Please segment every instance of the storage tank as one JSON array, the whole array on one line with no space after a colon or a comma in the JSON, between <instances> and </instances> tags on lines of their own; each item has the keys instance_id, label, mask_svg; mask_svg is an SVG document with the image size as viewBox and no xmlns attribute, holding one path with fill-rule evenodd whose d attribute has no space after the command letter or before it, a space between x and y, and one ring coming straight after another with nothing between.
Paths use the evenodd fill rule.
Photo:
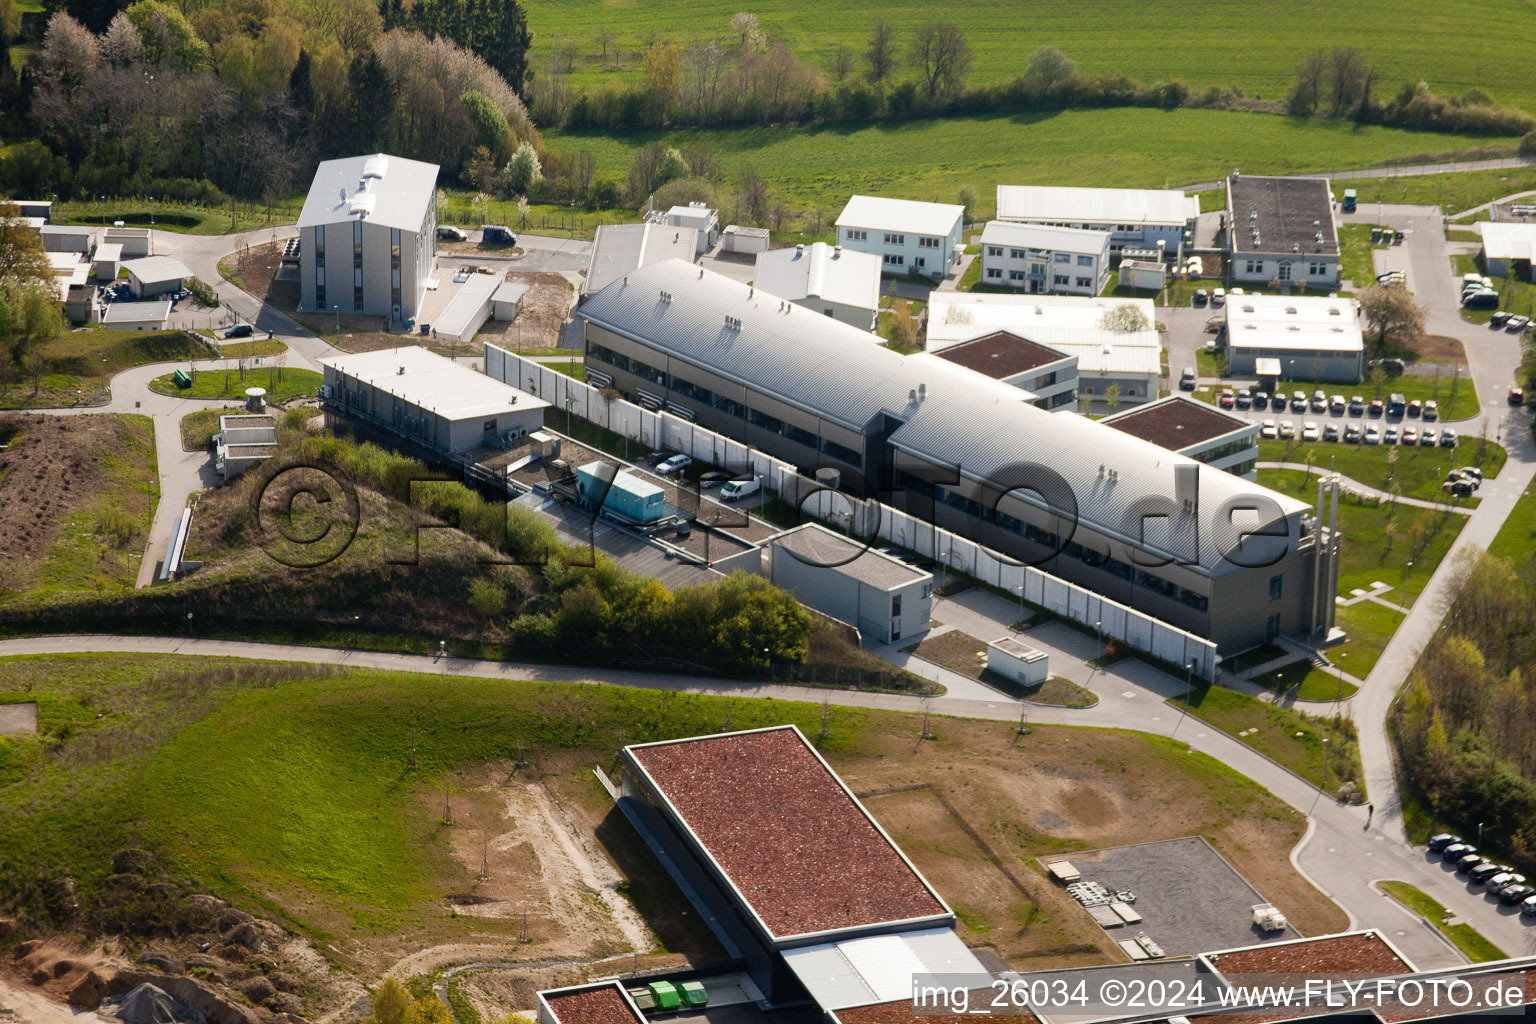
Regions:
<instances>
[{"instance_id":1,"label":"storage tank","mask_svg":"<svg viewBox=\"0 0 1536 1024\"><path fill-rule=\"evenodd\" d=\"M626 471L616 471L612 465L599 461L594 461L576 468L577 489L583 500L595 508L600 501L602 508L634 522L651 523L660 519L666 512L665 490Z\"/></svg>"}]
</instances>

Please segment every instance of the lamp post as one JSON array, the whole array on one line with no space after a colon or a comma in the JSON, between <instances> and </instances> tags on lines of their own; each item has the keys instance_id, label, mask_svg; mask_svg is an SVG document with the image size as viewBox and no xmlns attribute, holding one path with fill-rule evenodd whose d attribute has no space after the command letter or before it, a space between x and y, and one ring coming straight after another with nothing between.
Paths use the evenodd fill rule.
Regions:
<instances>
[{"instance_id":1,"label":"lamp post","mask_svg":"<svg viewBox=\"0 0 1536 1024\"><path fill-rule=\"evenodd\" d=\"M1187 715L1190 705L1190 695L1193 688L1192 675L1196 661L1192 659L1185 665L1186 671L1186 685L1185 702L1181 710L1181 715L1180 719L1171 735L1176 735Z\"/></svg>"},{"instance_id":2,"label":"lamp post","mask_svg":"<svg viewBox=\"0 0 1536 1024\"><path fill-rule=\"evenodd\" d=\"M1319 788L1314 798L1313 804L1309 810L1309 816L1312 814L1327 784L1327 771L1328 767L1327 758L1327 750L1328 738L1323 737L1321 741L1322 745L1323 779L1323 784Z\"/></svg>"},{"instance_id":3,"label":"lamp post","mask_svg":"<svg viewBox=\"0 0 1536 1024\"><path fill-rule=\"evenodd\" d=\"M1342 702L1342 688L1343 684L1342 659L1347 656L1347 652L1341 652L1339 656L1339 661L1336 665L1336 669L1338 681L1338 690L1336 698L1336 703ZM1335 711L1337 715L1339 709L1336 707Z\"/></svg>"}]
</instances>

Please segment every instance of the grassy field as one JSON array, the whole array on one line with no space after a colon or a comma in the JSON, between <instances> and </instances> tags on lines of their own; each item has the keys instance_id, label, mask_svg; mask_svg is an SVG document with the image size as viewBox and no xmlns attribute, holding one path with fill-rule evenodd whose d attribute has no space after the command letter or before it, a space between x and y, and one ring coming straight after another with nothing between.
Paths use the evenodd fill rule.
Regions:
<instances>
[{"instance_id":1,"label":"grassy field","mask_svg":"<svg viewBox=\"0 0 1536 1024\"><path fill-rule=\"evenodd\" d=\"M1340 31L1359 35L1353 41L1378 72L1383 92L1395 91L1401 81L1425 79L1437 92L1457 94L1476 86L1501 101L1536 107L1536 84L1512 73L1536 43L1536 28L1520 0L1496 0L1470 18L1466 8L1413 0L1386 13L1367 0L1309 1L1276 9L1227 0L1211 3L1183 0L1162 4L1042 0L1023 11L1004 0L987 0L942 11L966 33L975 55L968 80L978 83L1007 81L1021 73L1028 54L1041 44L1058 46L1087 74L1119 73L1149 81L1178 77L1197 91L1212 86L1234 86L1259 99L1280 100L1293 83L1297 63L1310 49L1337 46ZM536 42L529 66L543 67L552 51L568 48L574 53L574 81L595 84L616 77L638 78L638 51L651 41L717 39L734 50L738 44L728 21L743 6L737 2L683 3L669 0L638 5L622 0L530 0L525 9ZM827 72L837 45L847 46L856 55L855 72L866 70L862 56L872 24L881 17L898 27L904 56L910 27L935 16L933 7L918 0L839 0L815 8L787 0L768 0L745 7L757 14L767 35L784 39L800 58ZM604 60L597 41L602 26L611 29L615 41Z\"/></svg>"},{"instance_id":2,"label":"grassy field","mask_svg":"<svg viewBox=\"0 0 1536 1024\"><path fill-rule=\"evenodd\" d=\"M1272 115L1186 109L1168 111L1113 109L1018 117L966 117L864 127L776 127L611 134L548 131L544 140L551 150L568 157L583 149L593 154L600 174L626 175L637 149L655 138L671 145L709 144L732 181L750 168L764 175L775 194L793 209L816 208L835 216L853 192L951 203L961 187L973 188L979 200L974 216L981 220L993 214L996 184L1053 184L1065 181L1092 186L1168 187L1223 178L1235 165L1251 173L1291 173L1370 165L1388 159L1497 144L1500 140L1296 120Z\"/></svg>"},{"instance_id":3,"label":"grassy field","mask_svg":"<svg viewBox=\"0 0 1536 1024\"><path fill-rule=\"evenodd\" d=\"M211 442L212 437L219 429L219 416L224 415L234 415L247 412L243 407L234 406L223 408L200 409L186 414L181 421L180 426L184 450L197 451L207 449Z\"/></svg>"},{"instance_id":4,"label":"grassy field","mask_svg":"<svg viewBox=\"0 0 1536 1024\"><path fill-rule=\"evenodd\" d=\"M442 941L520 946L529 960L565 944L612 951L612 920L598 917L576 931L558 929L568 887L540 880L562 856L537 808L556 803L577 844L613 855L635 889L651 889L659 908L681 900L590 775L625 744L794 721L811 737L828 730L817 745L940 891L967 911L962 936L1012 958L1046 953L1073 963L1098 962L1111 952L1105 937L1054 887L1019 881L1008 866L1044 853L1200 833L1311 933L1342 929L1342 914L1271 851L1291 847L1303 829L1302 817L1217 761L1164 739L1095 730L1037 727L1020 739L1010 723L934 718L934 738L913 746L922 718L913 714L585 685L509 682L192 658L79 656L0 660L0 700L28 690L44 703L43 737L0 741L6 767L0 782L0 889L24 886L39 873L73 875L86 902L106 887L113 851L140 843L210 890L333 942L343 963L368 978L405 954ZM444 895L519 886L533 942L519 943L520 915L454 914ZM493 847L490 879L477 883L485 834L514 835L510 851Z\"/></svg>"},{"instance_id":5,"label":"grassy field","mask_svg":"<svg viewBox=\"0 0 1536 1024\"><path fill-rule=\"evenodd\" d=\"M1316 667L1309 661L1303 660L1254 678L1254 682L1278 694L1283 695L1295 689L1295 699L1303 701L1332 701L1350 697L1359 689L1356 685L1340 678L1335 672Z\"/></svg>"},{"instance_id":6,"label":"grassy field","mask_svg":"<svg viewBox=\"0 0 1536 1024\"><path fill-rule=\"evenodd\" d=\"M304 201L300 195L274 205L269 213L265 205L243 201L236 207L216 207L186 203L151 203L142 199L111 199L104 201L64 201L54 207L52 222L63 224L110 224L120 220L129 227L151 227L197 235L221 235L239 232L259 232L262 228L295 222Z\"/></svg>"},{"instance_id":7,"label":"grassy field","mask_svg":"<svg viewBox=\"0 0 1536 1024\"><path fill-rule=\"evenodd\" d=\"M1362 779L1357 746L1349 722L1305 714L1262 701L1242 693L1216 686L1210 686L1193 692L1188 705L1189 714L1231 735L1315 785L1334 791L1343 781ZM1167 700L1169 706L1182 710L1186 707L1184 699L1176 697ZM1327 757L1326 781L1324 761L1325 745Z\"/></svg>"},{"instance_id":8,"label":"grassy field","mask_svg":"<svg viewBox=\"0 0 1536 1024\"><path fill-rule=\"evenodd\" d=\"M267 402L280 403L296 397L314 395L323 380L323 375L314 371L288 368L265 367L241 372L235 369L202 370L195 372L192 387L185 389L176 388L169 373L150 381L151 389L162 394L191 399L240 400L248 388L261 387L267 389Z\"/></svg>"},{"instance_id":9,"label":"grassy field","mask_svg":"<svg viewBox=\"0 0 1536 1024\"><path fill-rule=\"evenodd\" d=\"M1536 555L1536 484L1527 487L1513 508L1489 547L1490 554L1518 562L1526 560Z\"/></svg>"},{"instance_id":10,"label":"grassy field","mask_svg":"<svg viewBox=\"0 0 1536 1024\"><path fill-rule=\"evenodd\" d=\"M545 362L541 364L550 369L578 380L584 380L584 361L579 358L565 361Z\"/></svg>"},{"instance_id":11,"label":"grassy field","mask_svg":"<svg viewBox=\"0 0 1536 1024\"><path fill-rule=\"evenodd\" d=\"M1452 915L1443 905L1421 890L1407 883L1398 881L1383 881L1378 883L1380 888L1406 907L1426 920L1442 934L1473 964L1505 959L1507 955L1468 924L1462 923L1451 925L1444 924Z\"/></svg>"},{"instance_id":12,"label":"grassy field","mask_svg":"<svg viewBox=\"0 0 1536 1024\"><path fill-rule=\"evenodd\" d=\"M1384 247L1371 244L1371 230L1376 225L1351 223L1343 225L1338 230L1341 253L1341 274L1344 279L1354 284L1357 289L1373 284L1375 279L1372 249Z\"/></svg>"},{"instance_id":13,"label":"grassy field","mask_svg":"<svg viewBox=\"0 0 1536 1024\"><path fill-rule=\"evenodd\" d=\"M1437 175L1415 175L1370 179L1353 179L1335 184L1335 192L1347 186L1356 189L1359 207L1356 216L1365 217L1371 213L1366 206L1377 203L1405 203L1440 206L1450 215L1520 192L1536 188L1536 167L1521 167L1495 170L1476 171Z\"/></svg>"},{"instance_id":14,"label":"grassy field","mask_svg":"<svg viewBox=\"0 0 1536 1024\"><path fill-rule=\"evenodd\" d=\"M1445 497L1440 488L1445 474L1458 466L1476 466L1488 477L1495 477L1505 464L1507 453L1503 447L1490 441L1483 445L1477 437L1462 438L1457 449L1350 444L1332 442L1259 441L1259 462L1305 463L1309 456L1317 470L1333 470L1350 479L1382 491L1390 491L1389 481L1395 483L1399 496L1434 501ZM1461 499L1458 505L1474 504L1477 499ZM1395 453L1395 462L1389 459Z\"/></svg>"},{"instance_id":15,"label":"grassy field","mask_svg":"<svg viewBox=\"0 0 1536 1024\"><path fill-rule=\"evenodd\" d=\"M147 332L125 332L92 329L69 332L41 347L38 374L0 386L0 409L72 407L82 395L87 402L101 397L111 377L125 369L144 364L211 357L213 353L201 336L181 331Z\"/></svg>"}]
</instances>

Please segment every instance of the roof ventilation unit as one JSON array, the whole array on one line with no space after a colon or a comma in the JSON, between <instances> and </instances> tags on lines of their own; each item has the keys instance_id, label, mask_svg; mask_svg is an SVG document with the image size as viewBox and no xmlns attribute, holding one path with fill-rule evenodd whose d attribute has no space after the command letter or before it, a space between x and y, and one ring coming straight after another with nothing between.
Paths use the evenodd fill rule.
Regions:
<instances>
[{"instance_id":1,"label":"roof ventilation unit","mask_svg":"<svg viewBox=\"0 0 1536 1024\"><path fill-rule=\"evenodd\" d=\"M666 290L660 290L660 300L665 303L671 303L673 299L672 293Z\"/></svg>"},{"instance_id":2,"label":"roof ventilation unit","mask_svg":"<svg viewBox=\"0 0 1536 1024\"><path fill-rule=\"evenodd\" d=\"M389 161L387 155L380 154L368 157L363 166L362 175L364 179L382 179L387 172Z\"/></svg>"}]
</instances>

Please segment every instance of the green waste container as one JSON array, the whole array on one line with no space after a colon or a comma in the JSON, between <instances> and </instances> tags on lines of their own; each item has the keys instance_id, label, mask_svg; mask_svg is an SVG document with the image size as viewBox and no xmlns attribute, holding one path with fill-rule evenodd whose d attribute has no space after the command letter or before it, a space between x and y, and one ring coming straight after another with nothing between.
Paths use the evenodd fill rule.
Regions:
<instances>
[{"instance_id":1,"label":"green waste container","mask_svg":"<svg viewBox=\"0 0 1536 1024\"><path fill-rule=\"evenodd\" d=\"M707 1006L708 1001L708 994L703 984L697 981L686 981L679 986L682 998L688 1007L695 1008Z\"/></svg>"},{"instance_id":2,"label":"green waste container","mask_svg":"<svg viewBox=\"0 0 1536 1024\"><path fill-rule=\"evenodd\" d=\"M172 379L175 386L180 389L186 389L192 387L193 382L191 376L185 371L177 369L172 375Z\"/></svg>"},{"instance_id":3,"label":"green waste container","mask_svg":"<svg viewBox=\"0 0 1536 1024\"><path fill-rule=\"evenodd\" d=\"M649 984L648 988L657 1010L675 1010L681 1008L681 998L677 989L670 981L657 981Z\"/></svg>"}]
</instances>

